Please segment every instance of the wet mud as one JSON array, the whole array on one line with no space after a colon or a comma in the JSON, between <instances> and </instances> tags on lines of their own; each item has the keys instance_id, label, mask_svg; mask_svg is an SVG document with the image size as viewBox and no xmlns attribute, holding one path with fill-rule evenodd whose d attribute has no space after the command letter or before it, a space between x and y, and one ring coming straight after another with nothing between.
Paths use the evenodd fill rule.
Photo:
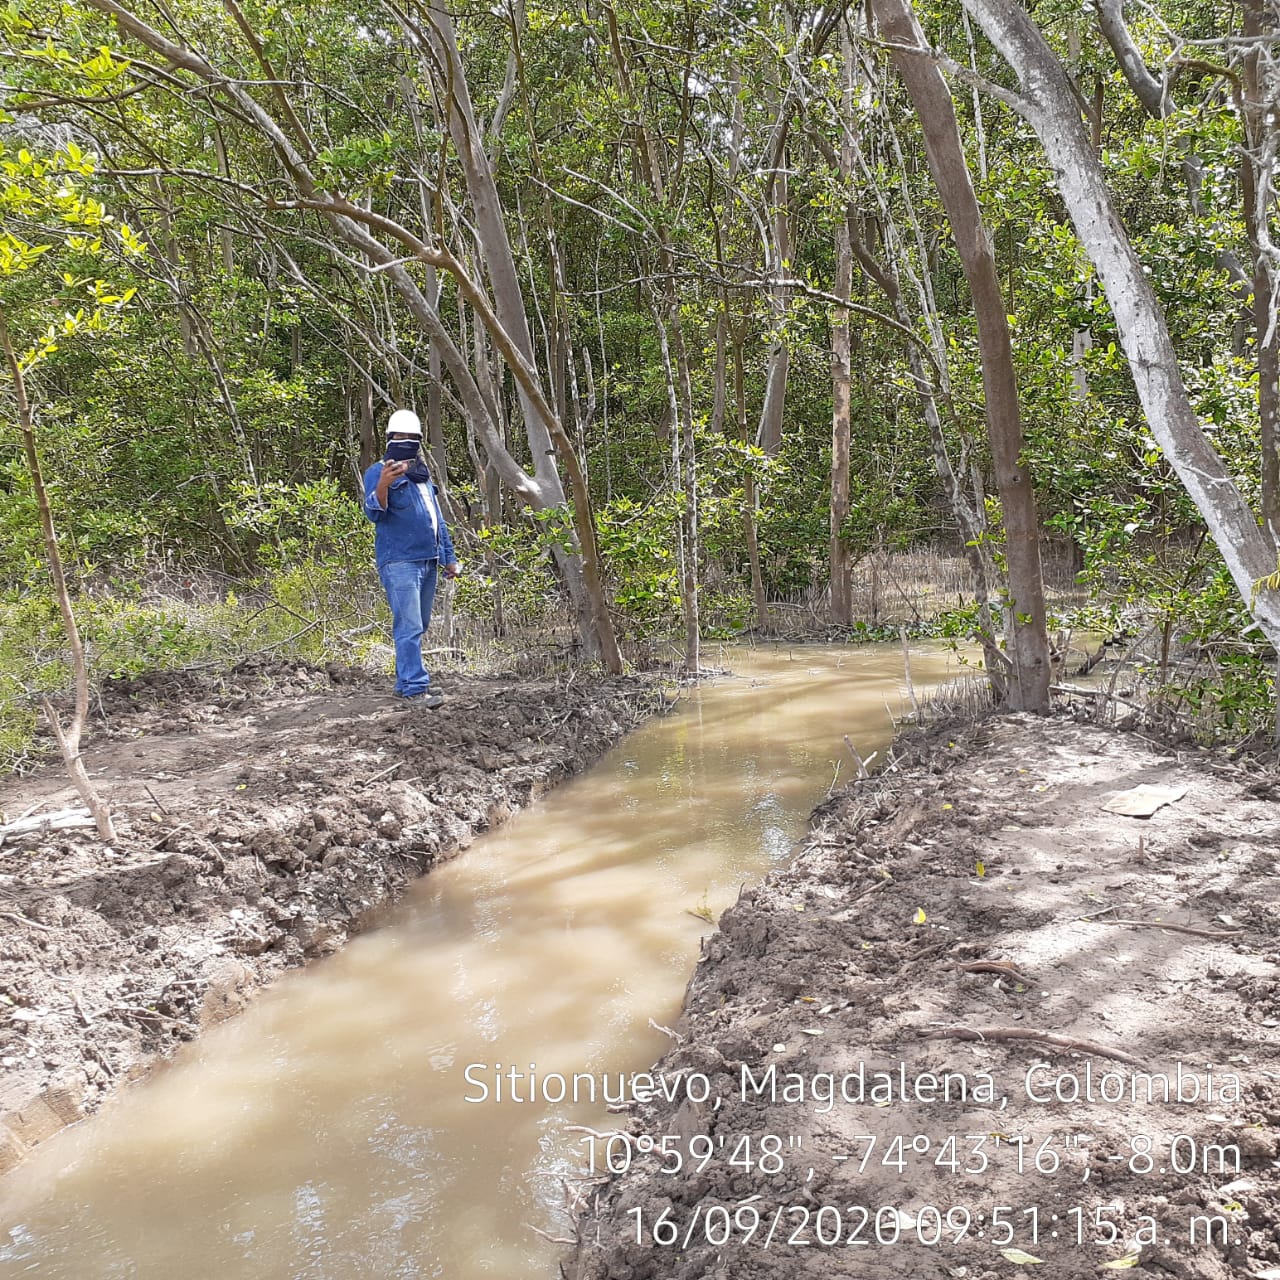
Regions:
<instances>
[{"instance_id":1,"label":"wet mud","mask_svg":"<svg viewBox=\"0 0 1280 1280\"><path fill-rule=\"evenodd\" d=\"M253 991L285 969L336 950L350 934L368 926L410 881L596 758L663 700L650 681L455 679L445 683L446 704L436 712L398 702L362 672L259 661L226 674L160 674L115 683L105 689L84 751L87 767L114 810L119 840L108 848L90 831L47 831L9 838L0 849L0 1172L17 1165L32 1146L94 1109L121 1084L141 1076L184 1041L243 1007ZM52 766L0 786L0 809L8 818L78 806L64 776Z\"/></svg>"},{"instance_id":2,"label":"wet mud","mask_svg":"<svg viewBox=\"0 0 1280 1280\"><path fill-rule=\"evenodd\" d=\"M1176 753L1138 736L1063 719L1012 716L925 733L899 743L891 770L845 789L815 812L810 839L795 864L745 892L707 939L652 1095L618 1114L612 1176L579 1185L578 1245L563 1269L574 1280L750 1280L766 1277L1080 1277L1128 1271L1198 1280L1280 1277L1280 974L1280 780L1195 750ZM1183 793L1144 819L1106 810L1114 795L1144 784Z\"/></svg>"}]
</instances>

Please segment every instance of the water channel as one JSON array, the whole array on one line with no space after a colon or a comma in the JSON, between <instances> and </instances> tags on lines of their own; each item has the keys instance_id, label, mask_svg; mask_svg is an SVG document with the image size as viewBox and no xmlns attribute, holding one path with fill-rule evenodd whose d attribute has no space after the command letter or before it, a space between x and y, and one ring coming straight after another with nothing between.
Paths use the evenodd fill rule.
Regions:
<instances>
[{"instance_id":1,"label":"water channel","mask_svg":"<svg viewBox=\"0 0 1280 1280\"><path fill-rule=\"evenodd\" d=\"M603 1105L473 1101L488 1084L510 1069L610 1078L647 1069L669 1042L648 1024L673 1022L709 922L749 883L790 858L812 807L853 763L842 740L847 733L863 755L884 750L904 696L902 653L895 647L733 650L725 656L737 675L692 692L674 713L643 726L597 764L417 884L386 926L359 937L340 953L275 985L242 1016L208 1034L97 1117L49 1141L0 1186L0 1276L64 1280L474 1280L551 1280L561 1248L530 1229L565 1235L562 1174L581 1171L588 1153L566 1124L615 1127ZM946 655L915 652L911 666L918 689L948 675Z\"/></svg>"}]
</instances>

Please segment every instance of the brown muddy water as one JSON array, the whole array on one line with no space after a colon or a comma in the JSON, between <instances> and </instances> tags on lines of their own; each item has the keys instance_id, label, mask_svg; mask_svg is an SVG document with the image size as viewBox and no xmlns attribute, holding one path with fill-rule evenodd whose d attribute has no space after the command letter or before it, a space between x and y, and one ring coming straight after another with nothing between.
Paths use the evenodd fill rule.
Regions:
<instances>
[{"instance_id":1,"label":"brown muddy water","mask_svg":"<svg viewBox=\"0 0 1280 1280\"><path fill-rule=\"evenodd\" d=\"M427 1277L551 1280L562 1248L536 1233L567 1235L564 1176L585 1172L591 1140L565 1126L617 1127L602 1101L554 1102L560 1085L611 1094L663 1053L668 1041L648 1023L672 1024L709 924L747 884L788 860L812 807L852 765L843 734L865 755L885 750L905 693L899 648L726 650L734 676L689 693L675 713L640 727L583 777L570 781L416 885L389 923L266 992L243 1016L211 1032L98 1116L52 1139L0 1187L0 1276L64 1280L416 1280ZM947 655L916 651L911 666L918 690L948 675Z\"/></svg>"}]
</instances>

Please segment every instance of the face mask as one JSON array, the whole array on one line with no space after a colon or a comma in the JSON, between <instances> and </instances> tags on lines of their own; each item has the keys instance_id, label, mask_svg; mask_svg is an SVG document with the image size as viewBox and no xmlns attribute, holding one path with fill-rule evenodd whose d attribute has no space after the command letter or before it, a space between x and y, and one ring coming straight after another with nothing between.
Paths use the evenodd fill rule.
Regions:
<instances>
[{"instance_id":1,"label":"face mask","mask_svg":"<svg viewBox=\"0 0 1280 1280\"><path fill-rule=\"evenodd\" d=\"M389 441L387 445L386 456L389 460L398 461L411 461L417 454L419 447L419 442L414 438L413 440L397 440Z\"/></svg>"}]
</instances>

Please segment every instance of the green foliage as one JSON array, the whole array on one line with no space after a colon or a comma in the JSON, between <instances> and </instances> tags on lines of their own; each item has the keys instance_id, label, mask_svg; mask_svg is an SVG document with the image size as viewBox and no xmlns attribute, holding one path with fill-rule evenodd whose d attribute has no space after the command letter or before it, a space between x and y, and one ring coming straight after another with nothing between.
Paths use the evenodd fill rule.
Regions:
<instances>
[{"instance_id":1,"label":"green foliage","mask_svg":"<svg viewBox=\"0 0 1280 1280\"><path fill-rule=\"evenodd\" d=\"M246 535L254 543L259 562L271 573L285 572L300 563L317 563L333 557L353 572L363 572L373 556L373 529L358 505L331 480L322 479L297 483L239 481L221 509L228 528Z\"/></svg>"},{"instance_id":2,"label":"green foliage","mask_svg":"<svg viewBox=\"0 0 1280 1280\"><path fill-rule=\"evenodd\" d=\"M655 319L667 277L658 231L670 240L695 419L704 630L730 636L750 619L745 509L750 499L768 595L819 599L828 575L832 326L836 231L851 216L871 251L894 266L942 396L945 443L963 479L993 494L973 307L904 92L874 47L859 50L859 92L845 105L839 39L770 6L662 7L625 0L604 11L539 0L516 31L506 8L455 11L469 94L484 129L541 371L580 437L618 620L637 638L678 632L677 525L683 500ZM386 273L357 258L316 212L278 208L298 190L262 131L211 95L156 82L150 59L97 11L58 0L24 0L0 12L7 118L0 154L0 297L36 378L41 456L97 666L194 661L264 642L319 654L352 600L370 601L371 529L358 511L356 477L369 456L363 402L371 384L376 435L388 405L425 400L439 355ZM1092 607L1104 618L1144 616L1165 633L1171 661L1191 644L1215 654L1243 621L1196 513L1148 434L1112 318L1028 126L984 104L982 137L968 92L956 100L1009 311L1030 467L1047 527L1079 550ZM1238 167L1245 139L1229 79L1180 65L1167 118L1153 122L1136 106L1088 13L1065 0L1045 0L1034 17L1070 62L1084 99L1102 93L1102 158L1122 217L1169 319L1195 409L1248 498L1259 497L1257 363L1220 253L1248 259ZM445 87L381 10L320 0L245 8L278 83L268 88L256 53L220 7L180 0L165 19L219 69L277 115L284 94L315 145L318 184L442 242L483 277L460 157L429 109ZM857 560L952 534L915 387L881 293L854 271L851 511L839 533ZM565 612L549 553L575 544L568 508L531 514L511 496L461 552L480 567L456 585L458 609L483 616L499 597L509 618L545 627ZM449 279L409 263L478 380L516 459L531 470L517 396ZM0 432L0 587L31 595L44 581L31 487L13 434ZM250 624L253 606L205 604L195 617L129 590L160 565L229 573L272 604ZM1185 38L1213 42L1224 19L1211 5L1127 14L1154 68ZM456 494L488 460L446 360L442 427ZM1269 658L1250 648L1177 696L1200 717L1214 715L1216 678L1240 733L1248 723L1246 667ZM754 445L774 340L782 336L791 355L782 449L771 459ZM971 54L958 8L938 3L919 10L930 40L964 65ZM96 141L112 187L74 142L50 152L48 125ZM786 263L770 263L761 247L782 212L789 218ZM969 634L973 608L962 605L927 624L943 635ZM993 502L983 543L1001 567L1004 533ZM979 41L978 72L1008 85L1008 69ZM846 136L865 150L850 176L833 163ZM1188 199L1181 160L1198 158L1200 215ZM613 61L609 16L628 59L628 90ZM141 211L142 226L115 223L105 204ZM108 585L127 602L115 615L100 600ZM653 189L645 132L666 185ZM26 658L54 680L39 644ZM508 83L508 58L519 38L518 78ZM780 107L805 106L780 127ZM1205 58L1236 54L1198 43ZM776 287L772 269L801 284Z\"/></svg>"},{"instance_id":3,"label":"green foliage","mask_svg":"<svg viewBox=\"0 0 1280 1280\"><path fill-rule=\"evenodd\" d=\"M675 494L667 494L660 502L643 504L621 497L597 512L598 534L602 553L609 567L612 598L617 608L624 614L629 629L639 636L672 633L680 609L676 528L681 502Z\"/></svg>"}]
</instances>

